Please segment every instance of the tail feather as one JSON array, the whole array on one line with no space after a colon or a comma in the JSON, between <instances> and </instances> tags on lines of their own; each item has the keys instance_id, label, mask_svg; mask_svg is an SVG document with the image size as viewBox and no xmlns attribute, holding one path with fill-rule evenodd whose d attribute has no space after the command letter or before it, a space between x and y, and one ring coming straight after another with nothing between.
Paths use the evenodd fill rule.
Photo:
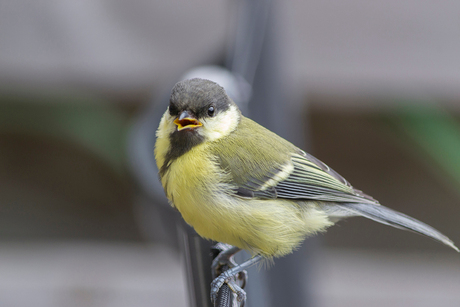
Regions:
<instances>
[{"instance_id":1,"label":"tail feather","mask_svg":"<svg viewBox=\"0 0 460 307\"><path fill-rule=\"evenodd\" d=\"M355 215L362 216L387 225L400 229L412 231L429 237L447 245L459 252L459 250L450 239L432 227L424 223L404 214L380 205L375 205L355 203L342 203L332 210L334 218L339 216L336 214L340 212L343 217ZM340 209L336 208L340 206Z\"/></svg>"}]
</instances>

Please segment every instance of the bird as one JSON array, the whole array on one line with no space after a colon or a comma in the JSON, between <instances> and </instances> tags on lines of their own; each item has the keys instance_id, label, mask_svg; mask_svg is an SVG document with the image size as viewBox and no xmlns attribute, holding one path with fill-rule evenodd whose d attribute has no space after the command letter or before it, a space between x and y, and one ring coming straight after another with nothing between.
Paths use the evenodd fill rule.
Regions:
<instances>
[{"instance_id":1,"label":"bird","mask_svg":"<svg viewBox=\"0 0 460 307\"><path fill-rule=\"evenodd\" d=\"M211 286L211 299L215 300L218 290L224 283L228 283L232 290L237 291L239 300L245 300L245 292L229 282L231 278L253 264L262 260L285 256L297 249L306 238L322 232L344 218L360 216L391 226L425 235L459 251L450 239L432 227L409 216L386 207L370 196L355 188L344 178L318 159L243 115L236 104L227 94L224 88L212 81L198 78L179 81L172 89L169 104L161 119L156 134L154 153L161 183L170 204L180 212L184 220L203 238L225 243L231 246L218 257L218 261L230 263L229 257L240 250L247 250L253 257L240 265L235 265L215 278Z\"/></svg>"}]
</instances>

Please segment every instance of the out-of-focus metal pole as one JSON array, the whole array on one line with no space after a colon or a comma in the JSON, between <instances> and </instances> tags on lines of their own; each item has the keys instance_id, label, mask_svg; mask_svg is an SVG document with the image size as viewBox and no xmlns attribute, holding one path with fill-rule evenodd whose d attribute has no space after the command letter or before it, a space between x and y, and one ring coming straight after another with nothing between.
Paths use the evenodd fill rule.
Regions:
<instances>
[{"instance_id":1,"label":"out-of-focus metal pole","mask_svg":"<svg viewBox=\"0 0 460 307\"><path fill-rule=\"evenodd\" d=\"M180 244L182 249L185 262L187 280L189 299L189 306L194 307L211 307L212 305L210 299L210 285L212 281L211 270L212 259L211 254L212 242L204 240L190 227L187 225L182 224L180 233Z\"/></svg>"}]
</instances>

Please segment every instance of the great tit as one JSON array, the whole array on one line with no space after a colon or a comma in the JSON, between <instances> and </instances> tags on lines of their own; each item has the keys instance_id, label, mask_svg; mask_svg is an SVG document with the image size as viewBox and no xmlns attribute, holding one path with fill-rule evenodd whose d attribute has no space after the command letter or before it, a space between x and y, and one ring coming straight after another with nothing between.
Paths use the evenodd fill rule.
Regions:
<instances>
[{"instance_id":1,"label":"great tit","mask_svg":"<svg viewBox=\"0 0 460 307\"><path fill-rule=\"evenodd\" d=\"M192 226L200 236L247 250L259 258L279 257L290 253L297 248L306 237L322 232L339 220L347 217L362 216L387 225L416 232L430 237L458 250L451 240L435 229L413 218L380 205L378 201L356 189L345 179L322 162L274 133L242 115L236 104L230 99L223 88L212 81L196 78L179 82L173 87L169 105L160 122L154 152L162 185L171 204L179 211L186 222ZM227 280L220 279L217 287Z\"/></svg>"}]
</instances>

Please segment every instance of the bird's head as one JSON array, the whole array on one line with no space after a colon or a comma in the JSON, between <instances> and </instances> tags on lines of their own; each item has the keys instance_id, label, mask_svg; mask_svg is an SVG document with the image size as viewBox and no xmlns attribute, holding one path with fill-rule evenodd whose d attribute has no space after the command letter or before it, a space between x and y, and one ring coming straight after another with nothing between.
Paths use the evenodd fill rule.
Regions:
<instances>
[{"instance_id":1,"label":"bird's head","mask_svg":"<svg viewBox=\"0 0 460 307\"><path fill-rule=\"evenodd\" d=\"M195 78L177 83L173 88L167 113L170 127L170 137L190 141L194 143L200 141L212 141L228 135L237 127L241 114L237 106L228 96L223 88L216 83L203 79Z\"/></svg>"},{"instance_id":2,"label":"bird's head","mask_svg":"<svg viewBox=\"0 0 460 307\"><path fill-rule=\"evenodd\" d=\"M179 82L172 89L169 106L162 119L157 134L159 138L169 139L169 155L175 156L179 156L186 152L195 146L204 142L215 141L228 135L237 128L239 122L241 117L241 113L237 106L228 96L223 88L214 82L207 80L196 78Z\"/></svg>"}]
</instances>

